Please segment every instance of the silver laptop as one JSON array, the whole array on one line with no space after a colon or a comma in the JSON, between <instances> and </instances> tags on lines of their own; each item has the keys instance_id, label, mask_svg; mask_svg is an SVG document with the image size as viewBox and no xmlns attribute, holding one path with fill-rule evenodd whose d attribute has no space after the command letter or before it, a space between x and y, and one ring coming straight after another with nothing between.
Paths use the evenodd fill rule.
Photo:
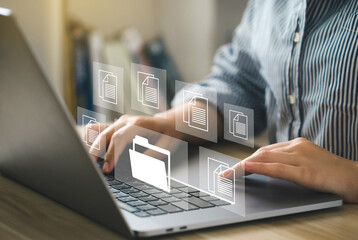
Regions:
<instances>
[{"instance_id":1,"label":"silver laptop","mask_svg":"<svg viewBox=\"0 0 358 240\"><path fill-rule=\"evenodd\" d=\"M147 237L210 227L321 209L342 206L342 199L335 195L313 191L282 180L255 175L245 177L245 184L239 190L243 197L240 203L241 212L237 211L238 206L197 188L188 187L186 183L172 180L170 193L136 179L117 179L112 176L104 176L97 165L91 158L84 144L75 130L75 124L64 104L44 76L9 11L0 8L0 26L1 32L0 47L0 170L2 174L64 205L102 225L126 237ZM189 165L189 173L197 170L197 164Z\"/></svg>"}]
</instances>

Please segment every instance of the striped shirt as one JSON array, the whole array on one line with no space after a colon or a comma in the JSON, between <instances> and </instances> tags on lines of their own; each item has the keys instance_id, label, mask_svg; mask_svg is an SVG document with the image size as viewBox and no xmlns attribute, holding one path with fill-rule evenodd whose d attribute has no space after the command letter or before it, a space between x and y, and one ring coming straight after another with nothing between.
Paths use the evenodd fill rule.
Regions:
<instances>
[{"instance_id":1,"label":"striped shirt","mask_svg":"<svg viewBox=\"0 0 358 240\"><path fill-rule=\"evenodd\" d=\"M268 127L270 143L286 141L299 137L304 137L330 151L345 158L353 160L358 159L358 44L358 1L354 0L288 0L254 0L249 3L241 23L236 30L232 42L220 48L215 57L211 74L199 85L217 89L217 107L223 113L224 103L228 103L254 109L255 117L255 133L258 134Z\"/></svg>"}]
</instances>

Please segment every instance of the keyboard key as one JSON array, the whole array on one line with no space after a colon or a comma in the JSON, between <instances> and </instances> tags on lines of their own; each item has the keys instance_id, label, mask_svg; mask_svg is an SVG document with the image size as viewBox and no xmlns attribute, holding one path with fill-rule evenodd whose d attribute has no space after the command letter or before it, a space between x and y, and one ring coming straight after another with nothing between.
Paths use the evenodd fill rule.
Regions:
<instances>
[{"instance_id":1,"label":"keyboard key","mask_svg":"<svg viewBox=\"0 0 358 240\"><path fill-rule=\"evenodd\" d=\"M153 201L151 201L148 203L154 206L166 205L167 203L161 200L157 200Z\"/></svg>"},{"instance_id":2,"label":"keyboard key","mask_svg":"<svg viewBox=\"0 0 358 240\"><path fill-rule=\"evenodd\" d=\"M203 200L208 201L212 201L219 200L219 199L213 196L206 196L202 197L199 197Z\"/></svg>"},{"instance_id":3,"label":"keyboard key","mask_svg":"<svg viewBox=\"0 0 358 240\"><path fill-rule=\"evenodd\" d=\"M132 187L130 188L122 189L121 191L128 194L133 193L139 192L140 191Z\"/></svg>"},{"instance_id":4,"label":"keyboard key","mask_svg":"<svg viewBox=\"0 0 358 240\"><path fill-rule=\"evenodd\" d=\"M189 194L192 194L190 195L197 197L201 197L199 198L208 196L210 195L203 192L193 192Z\"/></svg>"},{"instance_id":5,"label":"keyboard key","mask_svg":"<svg viewBox=\"0 0 358 240\"><path fill-rule=\"evenodd\" d=\"M128 194L121 192L115 192L117 193L113 193L113 196L117 198L124 197L128 196Z\"/></svg>"},{"instance_id":6,"label":"keyboard key","mask_svg":"<svg viewBox=\"0 0 358 240\"><path fill-rule=\"evenodd\" d=\"M206 208L215 206L209 202L207 202L199 198L195 197L190 197L186 199L183 200L189 201L188 202L193 204L201 208Z\"/></svg>"},{"instance_id":7,"label":"keyboard key","mask_svg":"<svg viewBox=\"0 0 358 240\"><path fill-rule=\"evenodd\" d=\"M181 188L176 188L179 189L179 190L184 192L187 193L193 193L198 192L200 191L191 187L179 187Z\"/></svg>"},{"instance_id":8,"label":"keyboard key","mask_svg":"<svg viewBox=\"0 0 358 240\"><path fill-rule=\"evenodd\" d=\"M139 209L144 211L156 209L158 208L151 205L147 204L145 205L141 205L136 207Z\"/></svg>"},{"instance_id":9,"label":"keyboard key","mask_svg":"<svg viewBox=\"0 0 358 240\"><path fill-rule=\"evenodd\" d=\"M142 185L135 186L135 188L141 190L151 189L154 187L150 187L152 186L142 184Z\"/></svg>"},{"instance_id":10,"label":"keyboard key","mask_svg":"<svg viewBox=\"0 0 358 240\"><path fill-rule=\"evenodd\" d=\"M109 175L104 175L104 178L108 181L114 180L114 177Z\"/></svg>"},{"instance_id":11,"label":"keyboard key","mask_svg":"<svg viewBox=\"0 0 358 240\"><path fill-rule=\"evenodd\" d=\"M121 209L127 210L127 211L132 213L135 212L139 211L140 210L136 208L129 205L125 203L121 202L118 201L117 203Z\"/></svg>"},{"instance_id":12,"label":"keyboard key","mask_svg":"<svg viewBox=\"0 0 358 240\"><path fill-rule=\"evenodd\" d=\"M157 200L158 199L154 197L149 195L149 196L142 197L138 197L138 199L139 199L146 202L151 201Z\"/></svg>"},{"instance_id":13,"label":"keyboard key","mask_svg":"<svg viewBox=\"0 0 358 240\"><path fill-rule=\"evenodd\" d=\"M218 200L214 201L211 201L209 202L215 205L215 206L219 206L230 205L230 203L226 201L222 200Z\"/></svg>"},{"instance_id":14,"label":"keyboard key","mask_svg":"<svg viewBox=\"0 0 358 240\"><path fill-rule=\"evenodd\" d=\"M174 197L181 198L186 198L190 197L190 195L186 193L182 192L178 193L172 194Z\"/></svg>"},{"instance_id":15,"label":"keyboard key","mask_svg":"<svg viewBox=\"0 0 358 240\"><path fill-rule=\"evenodd\" d=\"M144 192L148 194L151 194L160 193L161 191L157 189L153 188L149 189L147 189L141 190Z\"/></svg>"},{"instance_id":16,"label":"keyboard key","mask_svg":"<svg viewBox=\"0 0 358 240\"><path fill-rule=\"evenodd\" d=\"M107 185L114 185L120 183L116 180L114 179L112 180L108 180L106 181Z\"/></svg>"},{"instance_id":17,"label":"keyboard key","mask_svg":"<svg viewBox=\"0 0 358 240\"><path fill-rule=\"evenodd\" d=\"M161 198L159 199L164 198L170 197L172 196L166 193L163 192L154 194L151 195L157 198Z\"/></svg>"},{"instance_id":18,"label":"keyboard key","mask_svg":"<svg viewBox=\"0 0 358 240\"><path fill-rule=\"evenodd\" d=\"M166 214L166 212L160 209L157 209L153 210L145 211L148 213L155 216L157 215L161 215Z\"/></svg>"},{"instance_id":19,"label":"keyboard key","mask_svg":"<svg viewBox=\"0 0 358 240\"><path fill-rule=\"evenodd\" d=\"M199 209L198 207L187 202L181 201L179 202L173 202L172 204L186 211Z\"/></svg>"},{"instance_id":20,"label":"keyboard key","mask_svg":"<svg viewBox=\"0 0 358 240\"><path fill-rule=\"evenodd\" d=\"M135 215L139 217L148 217L151 215L146 212L142 211L139 212L134 212Z\"/></svg>"},{"instance_id":21,"label":"keyboard key","mask_svg":"<svg viewBox=\"0 0 358 240\"><path fill-rule=\"evenodd\" d=\"M111 187L108 189L113 193L121 192L119 190Z\"/></svg>"},{"instance_id":22,"label":"keyboard key","mask_svg":"<svg viewBox=\"0 0 358 240\"><path fill-rule=\"evenodd\" d=\"M185 187L185 185L175 181L171 181L170 185L171 183L171 187L177 188L181 187Z\"/></svg>"},{"instance_id":23,"label":"keyboard key","mask_svg":"<svg viewBox=\"0 0 358 240\"><path fill-rule=\"evenodd\" d=\"M130 188L132 187L126 184L122 184L124 183L120 184L112 185L111 187L116 189L121 190L129 188Z\"/></svg>"},{"instance_id":24,"label":"keyboard key","mask_svg":"<svg viewBox=\"0 0 358 240\"><path fill-rule=\"evenodd\" d=\"M144 182L137 181L133 180L135 181L129 181L127 182L126 180L126 184L127 184L134 187L139 186L145 185L142 183Z\"/></svg>"},{"instance_id":25,"label":"keyboard key","mask_svg":"<svg viewBox=\"0 0 358 240\"><path fill-rule=\"evenodd\" d=\"M125 196L127 197L123 197L117 198L117 199L123 202L126 202L135 201L138 199L131 196Z\"/></svg>"},{"instance_id":26,"label":"keyboard key","mask_svg":"<svg viewBox=\"0 0 358 240\"><path fill-rule=\"evenodd\" d=\"M141 205L146 205L146 203L142 201L138 200L136 201L132 201L128 202L128 204L134 207L140 206Z\"/></svg>"},{"instance_id":27,"label":"keyboard key","mask_svg":"<svg viewBox=\"0 0 358 240\"><path fill-rule=\"evenodd\" d=\"M181 191L175 188L172 188L171 186L170 193L170 194L181 193Z\"/></svg>"},{"instance_id":28,"label":"keyboard key","mask_svg":"<svg viewBox=\"0 0 358 240\"><path fill-rule=\"evenodd\" d=\"M173 202L182 201L180 199L172 196L166 198L162 198L162 200L170 203Z\"/></svg>"},{"instance_id":29,"label":"keyboard key","mask_svg":"<svg viewBox=\"0 0 358 240\"><path fill-rule=\"evenodd\" d=\"M148 196L148 194L141 191L139 192L130 193L130 195L137 198L142 197Z\"/></svg>"},{"instance_id":30,"label":"keyboard key","mask_svg":"<svg viewBox=\"0 0 358 240\"><path fill-rule=\"evenodd\" d=\"M159 208L169 213L179 212L183 211L182 209L172 205L168 204L169 205L163 205L159 206Z\"/></svg>"}]
</instances>

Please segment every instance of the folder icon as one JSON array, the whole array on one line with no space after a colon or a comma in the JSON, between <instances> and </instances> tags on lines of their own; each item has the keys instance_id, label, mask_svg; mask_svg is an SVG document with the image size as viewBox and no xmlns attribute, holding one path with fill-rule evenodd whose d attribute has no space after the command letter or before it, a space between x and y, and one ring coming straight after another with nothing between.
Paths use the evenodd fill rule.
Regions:
<instances>
[{"instance_id":1,"label":"folder icon","mask_svg":"<svg viewBox=\"0 0 358 240\"><path fill-rule=\"evenodd\" d=\"M156 146L149 143L147 138L136 135L133 141L133 149L129 149L130 161L132 173L132 177L161 189L165 191L170 192L170 152L167 150ZM155 157L145 154L149 152L155 153Z\"/></svg>"}]
</instances>

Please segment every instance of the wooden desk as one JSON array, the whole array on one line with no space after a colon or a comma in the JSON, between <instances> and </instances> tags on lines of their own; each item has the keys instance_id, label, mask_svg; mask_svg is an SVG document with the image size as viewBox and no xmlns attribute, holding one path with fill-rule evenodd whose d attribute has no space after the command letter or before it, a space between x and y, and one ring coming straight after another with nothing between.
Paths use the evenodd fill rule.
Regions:
<instances>
[{"instance_id":1,"label":"wooden desk","mask_svg":"<svg viewBox=\"0 0 358 240\"><path fill-rule=\"evenodd\" d=\"M42 196L20 185L0 176L0 239L22 239L26 240L31 239L63 239L67 240L72 239L124 239L118 235L70 210L57 203ZM273 239L277 240L284 239L335 239L358 239L358 204L345 204L343 207L274 218L208 229L186 233L170 235L161 239L243 239L247 240L254 239ZM249 154L252 150L242 150L242 154L236 156L242 158Z\"/></svg>"}]
</instances>

